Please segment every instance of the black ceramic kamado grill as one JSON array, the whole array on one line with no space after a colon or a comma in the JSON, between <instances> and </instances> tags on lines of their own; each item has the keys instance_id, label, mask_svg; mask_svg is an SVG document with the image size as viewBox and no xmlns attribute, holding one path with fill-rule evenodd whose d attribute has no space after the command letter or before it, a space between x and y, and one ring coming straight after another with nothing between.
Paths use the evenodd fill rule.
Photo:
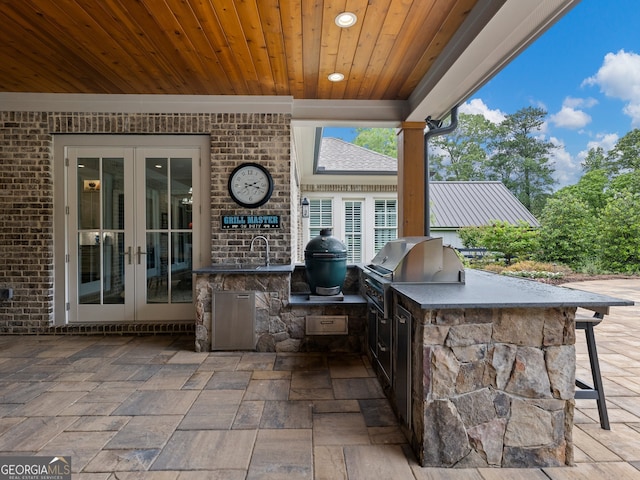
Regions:
<instances>
[{"instance_id":1,"label":"black ceramic kamado grill","mask_svg":"<svg viewBox=\"0 0 640 480\"><path fill-rule=\"evenodd\" d=\"M391 304L390 291L391 285L395 283L464 283L464 268L461 261L453 248L442 244L442 238L436 237L414 236L399 238L387 243L364 269L363 273L364 277L363 281L365 294L370 302L382 311L385 318L390 318L390 308Z\"/></svg>"}]
</instances>

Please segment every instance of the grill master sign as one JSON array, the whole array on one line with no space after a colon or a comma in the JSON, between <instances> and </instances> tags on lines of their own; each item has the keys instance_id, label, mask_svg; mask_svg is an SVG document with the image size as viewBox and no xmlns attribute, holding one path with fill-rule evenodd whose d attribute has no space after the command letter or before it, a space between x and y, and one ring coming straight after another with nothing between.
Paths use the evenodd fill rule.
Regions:
<instances>
[{"instance_id":1,"label":"grill master sign","mask_svg":"<svg viewBox=\"0 0 640 480\"><path fill-rule=\"evenodd\" d=\"M267 229L280 228L280 215L251 215L229 216L223 216L221 218L221 229Z\"/></svg>"}]
</instances>

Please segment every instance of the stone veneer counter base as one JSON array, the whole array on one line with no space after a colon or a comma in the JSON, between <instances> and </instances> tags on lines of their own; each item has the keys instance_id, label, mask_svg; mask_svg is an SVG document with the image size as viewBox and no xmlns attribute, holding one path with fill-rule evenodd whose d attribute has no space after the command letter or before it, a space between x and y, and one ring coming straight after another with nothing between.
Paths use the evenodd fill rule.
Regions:
<instances>
[{"instance_id":1,"label":"stone veneer counter base","mask_svg":"<svg viewBox=\"0 0 640 480\"><path fill-rule=\"evenodd\" d=\"M195 322L195 351L200 352L210 351L212 347L212 297L217 292L231 291L242 292L255 292L255 332L257 340L255 350L259 352L331 352L362 353L364 349L364 340L366 316L366 301L362 296L345 292L343 300L333 302L309 300L309 294L298 293L292 294L292 276L295 269L295 265L253 265L217 264L193 271ZM306 324L308 316L348 316L348 332L332 335L307 334Z\"/></svg>"}]
</instances>

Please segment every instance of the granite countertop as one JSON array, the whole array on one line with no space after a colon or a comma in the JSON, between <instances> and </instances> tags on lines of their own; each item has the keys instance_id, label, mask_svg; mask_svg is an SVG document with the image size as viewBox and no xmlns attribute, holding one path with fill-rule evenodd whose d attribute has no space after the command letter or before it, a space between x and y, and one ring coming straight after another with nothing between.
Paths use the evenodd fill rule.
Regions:
<instances>
[{"instance_id":1,"label":"granite countertop","mask_svg":"<svg viewBox=\"0 0 640 480\"><path fill-rule=\"evenodd\" d=\"M485 308L516 308L520 307L539 308L568 307L581 307L608 313L609 306L634 306L634 302L599 294L563 287L550 285L531 280L494 274L466 268L465 273L466 280L465 284L429 284L407 283L392 284L392 289L416 302L424 309Z\"/></svg>"},{"instance_id":2,"label":"granite countertop","mask_svg":"<svg viewBox=\"0 0 640 480\"><path fill-rule=\"evenodd\" d=\"M192 270L192 273L197 274L255 274L278 273L289 273L293 272L295 265L291 264L274 264L270 265L258 264L214 264L204 267Z\"/></svg>"}]
</instances>

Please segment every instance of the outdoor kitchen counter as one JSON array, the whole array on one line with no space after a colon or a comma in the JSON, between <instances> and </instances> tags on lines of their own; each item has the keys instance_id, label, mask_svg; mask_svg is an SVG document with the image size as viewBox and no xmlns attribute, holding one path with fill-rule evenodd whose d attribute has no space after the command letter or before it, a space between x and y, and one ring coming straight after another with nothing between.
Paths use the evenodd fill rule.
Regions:
<instances>
[{"instance_id":1,"label":"outdoor kitchen counter","mask_svg":"<svg viewBox=\"0 0 640 480\"><path fill-rule=\"evenodd\" d=\"M421 466L450 467L545 467L571 465L574 461L572 429L574 412L576 358L575 347L575 313L578 306L607 314L609 307L634 305L632 301L474 270L465 270L465 284L391 283L394 310L391 329L398 349L394 351L391 399L404 421L403 426Z\"/></svg>"},{"instance_id":2,"label":"outdoor kitchen counter","mask_svg":"<svg viewBox=\"0 0 640 480\"><path fill-rule=\"evenodd\" d=\"M402 283L392 284L392 289L420 305L421 309L459 309L482 308L543 308L566 307L581 307L606 313L609 306L632 306L634 302L604 295L545 284L540 282L470 269L465 269L465 284L424 284Z\"/></svg>"}]
</instances>

